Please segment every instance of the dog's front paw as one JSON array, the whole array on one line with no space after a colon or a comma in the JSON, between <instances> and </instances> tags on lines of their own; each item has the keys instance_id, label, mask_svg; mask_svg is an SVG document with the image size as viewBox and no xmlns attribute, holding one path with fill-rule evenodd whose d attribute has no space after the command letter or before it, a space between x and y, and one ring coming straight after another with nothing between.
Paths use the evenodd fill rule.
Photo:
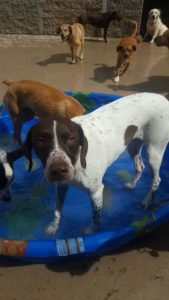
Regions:
<instances>
[{"instance_id":1,"label":"dog's front paw","mask_svg":"<svg viewBox=\"0 0 169 300\"><path fill-rule=\"evenodd\" d=\"M47 228L45 229L45 233L48 235L54 235L58 228L59 224L54 222L55 221L51 222Z\"/></svg>"},{"instance_id":2,"label":"dog's front paw","mask_svg":"<svg viewBox=\"0 0 169 300\"><path fill-rule=\"evenodd\" d=\"M55 234L55 233L57 230L59 226L60 220L60 214L57 210L55 213L55 218L53 220L48 226L45 230L45 232L47 235L51 235Z\"/></svg>"},{"instance_id":3,"label":"dog's front paw","mask_svg":"<svg viewBox=\"0 0 169 300\"><path fill-rule=\"evenodd\" d=\"M74 59L69 63L74 64L76 63L76 60Z\"/></svg>"},{"instance_id":4,"label":"dog's front paw","mask_svg":"<svg viewBox=\"0 0 169 300\"><path fill-rule=\"evenodd\" d=\"M146 210L150 208L152 203L154 199L154 192L152 191L150 191L143 201L143 206L145 210L146 208Z\"/></svg>"},{"instance_id":5,"label":"dog's front paw","mask_svg":"<svg viewBox=\"0 0 169 300\"><path fill-rule=\"evenodd\" d=\"M119 83L120 78L121 77L117 76L113 78L112 78L115 83Z\"/></svg>"},{"instance_id":6,"label":"dog's front paw","mask_svg":"<svg viewBox=\"0 0 169 300\"><path fill-rule=\"evenodd\" d=\"M151 39L150 44L153 44L154 42L154 40L152 40Z\"/></svg>"}]
</instances>

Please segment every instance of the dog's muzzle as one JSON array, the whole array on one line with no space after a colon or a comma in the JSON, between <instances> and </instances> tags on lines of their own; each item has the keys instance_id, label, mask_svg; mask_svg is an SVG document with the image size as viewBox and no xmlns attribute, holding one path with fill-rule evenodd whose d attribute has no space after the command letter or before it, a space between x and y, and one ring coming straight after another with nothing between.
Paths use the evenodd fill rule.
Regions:
<instances>
[{"instance_id":1,"label":"dog's muzzle","mask_svg":"<svg viewBox=\"0 0 169 300\"><path fill-rule=\"evenodd\" d=\"M63 42L68 40L68 36L65 36L61 34L61 38Z\"/></svg>"},{"instance_id":2,"label":"dog's muzzle","mask_svg":"<svg viewBox=\"0 0 169 300\"><path fill-rule=\"evenodd\" d=\"M47 161L45 169L45 175L48 181L52 183L57 182L70 182L73 178L74 174L74 170L73 166L69 160L69 158L66 159L65 157L53 154L51 155L50 155Z\"/></svg>"}]
</instances>

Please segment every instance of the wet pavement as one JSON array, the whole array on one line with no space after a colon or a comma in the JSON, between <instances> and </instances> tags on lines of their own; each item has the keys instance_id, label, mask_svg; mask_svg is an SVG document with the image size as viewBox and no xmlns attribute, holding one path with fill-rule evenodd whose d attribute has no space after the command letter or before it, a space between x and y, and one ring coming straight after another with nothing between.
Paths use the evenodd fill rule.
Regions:
<instances>
[{"instance_id":1,"label":"wet pavement","mask_svg":"<svg viewBox=\"0 0 169 300\"><path fill-rule=\"evenodd\" d=\"M40 36L36 37L26 36L9 36L0 35L0 64L1 68L0 77L0 82L6 76L15 80L26 79L32 79L42 81L50 84L62 90L107 92L108 93L115 93L123 95L144 91L161 93L168 96L168 73L169 53L166 47L158 47L154 45L146 43L142 43L138 44L135 56L127 72L121 79L119 84L115 84L112 80L113 72L117 56L116 47L118 43L119 39L112 39L107 44L102 41L86 41L85 48L84 61L74 65L70 65L70 51L67 44L60 42L59 37L48 37ZM6 89L2 87L1 98Z\"/></svg>"}]
</instances>

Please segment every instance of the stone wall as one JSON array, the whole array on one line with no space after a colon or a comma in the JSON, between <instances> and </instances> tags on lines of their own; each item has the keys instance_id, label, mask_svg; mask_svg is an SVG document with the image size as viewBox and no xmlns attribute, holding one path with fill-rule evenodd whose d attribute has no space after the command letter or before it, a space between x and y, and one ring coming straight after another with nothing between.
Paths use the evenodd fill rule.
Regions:
<instances>
[{"instance_id":1,"label":"stone wall","mask_svg":"<svg viewBox=\"0 0 169 300\"><path fill-rule=\"evenodd\" d=\"M13 34L51 35L55 35L57 30L57 26L64 22L68 23L76 20L77 16L82 13L94 11L119 10L124 18L136 18L140 23L143 0L0 0L0 33ZM123 26L119 29L119 25L114 22L111 23L109 34L111 36L120 36L126 33L128 29L127 21L125 21ZM94 36L95 32L94 28L89 26L88 28L87 35Z\"/></svg>"}]
</instances>

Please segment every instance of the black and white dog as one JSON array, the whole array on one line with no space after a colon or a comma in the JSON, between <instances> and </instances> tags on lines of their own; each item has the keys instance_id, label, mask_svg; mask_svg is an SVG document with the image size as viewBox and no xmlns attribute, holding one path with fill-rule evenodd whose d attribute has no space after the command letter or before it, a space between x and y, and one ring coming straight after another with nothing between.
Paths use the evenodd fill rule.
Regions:
<instances>
[{"instance_id":1,"label":"black and white dog","mask_svg":"<svg viewBox=\"0 0 169 300\"><path fill-rule=\"evenodd\" d=\"M14 162L18 159L23 155L22 149L19 149L6 153L4 150L0 149L0 200L7 201L8 201L12 198L11 197L9 189L9 185L12 180L14 176L13 167Z\"/></svg>"}]
</instances>

